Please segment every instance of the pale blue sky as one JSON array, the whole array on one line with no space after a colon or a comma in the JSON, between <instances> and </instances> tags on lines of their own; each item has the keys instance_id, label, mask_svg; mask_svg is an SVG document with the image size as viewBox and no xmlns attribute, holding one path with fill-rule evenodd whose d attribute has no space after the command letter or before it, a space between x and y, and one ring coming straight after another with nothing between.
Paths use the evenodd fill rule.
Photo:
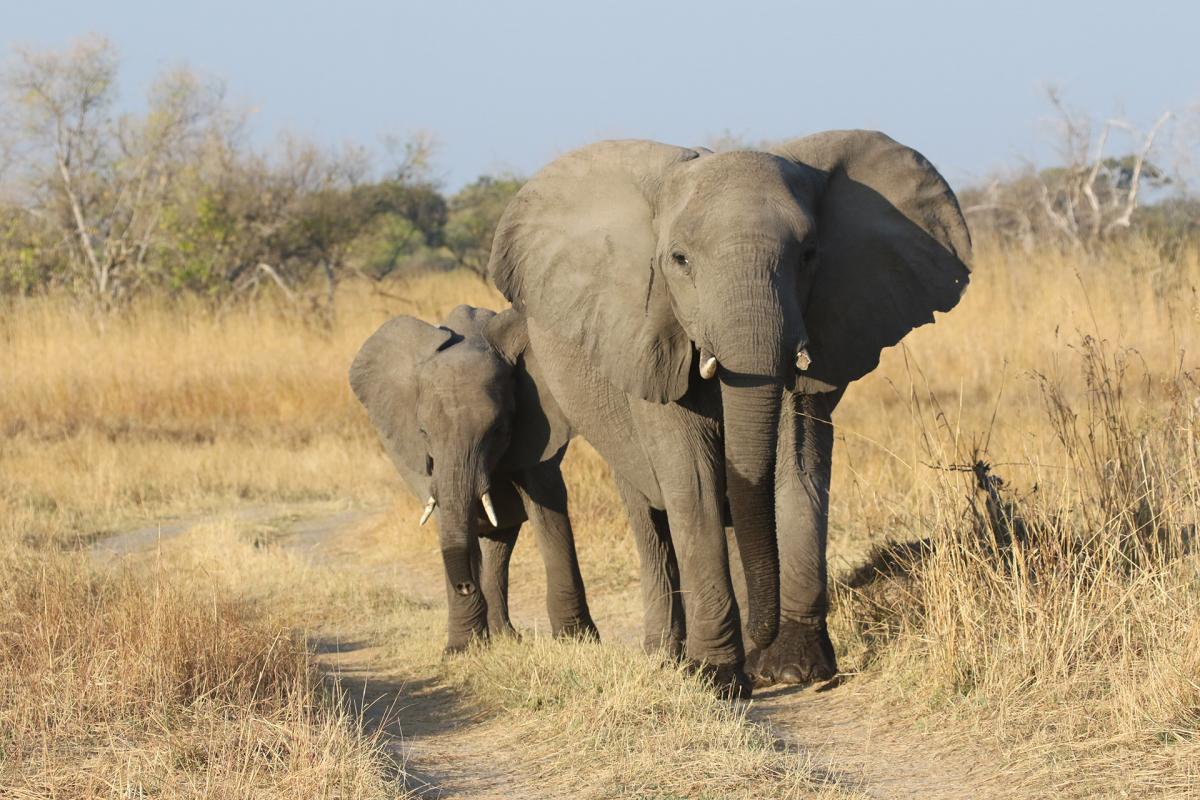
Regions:
<instances>
[{"instance_id":1,"label":"pale blue sky","mask_svg":"<svg viewBox=\"0 0 1200 800\"><path fill-rule=\"evenodd\" d=\"M212 0L183 4L161 0L2 0L0 45L60 46L87 32L104 33L123 54L123 100L133 105L157 72L182 63L225 80L233 98L257 109L252 125L256 140L267 143L280 130L310 135L330 144L349 139L373 145L384 135L428 129L440 143L436 171L451 188L487 171L530 172L560 151L600 138L639 136L690 146L728 130L751 139L778 138L838 127L876 127L925 152L957 185L1024 158L1048 159L1046 83L1061 85L1071 103L1101 118L1119 113L1146 127L1164 108L1181 109L1200 103L1200 2L836 2L595 0L591 2L386 2L382 0Z\"/></svg>"}]
</instances>

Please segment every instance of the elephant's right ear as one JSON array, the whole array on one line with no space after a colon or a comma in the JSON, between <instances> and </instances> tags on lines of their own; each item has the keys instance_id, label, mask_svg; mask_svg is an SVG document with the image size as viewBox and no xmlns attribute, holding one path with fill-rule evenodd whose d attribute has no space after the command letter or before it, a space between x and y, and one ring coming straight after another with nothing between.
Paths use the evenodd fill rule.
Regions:
<instances>
[{"instance_id":1,"label":"elephant's right ear","mask_svg":"<svg viewBox=\"0 0 1200 800\"><path fill-rule=\"evenodd\" d=\"M511 201L497 227L488 270L492 281L516 309L559 338L578 346L613 385L644 399L661 402L677 399L686 391L693 346L674 315L663 279L656 280L654 214L664 176L676 165L698 157L697 151L653 142L629 140L597 143L561 156L534 176Z\"/></svg>"},{"instance_id":2,"label":"elephant's right ear","mask_svg":"<svg viewBox=\"0 0 1200 800\"><path fill-rule=\"evenodd\" d=\"M370 420L380 436L390 457L406 479L410 481L426 474L426 447L420 435L416 414L418 366L455 338L456 334L446 328L436 327L409 316L398 316L385 323L364 344L355 358L349 372L350 384L356 396L368 412Z\"/></svg>"}]
</instances>

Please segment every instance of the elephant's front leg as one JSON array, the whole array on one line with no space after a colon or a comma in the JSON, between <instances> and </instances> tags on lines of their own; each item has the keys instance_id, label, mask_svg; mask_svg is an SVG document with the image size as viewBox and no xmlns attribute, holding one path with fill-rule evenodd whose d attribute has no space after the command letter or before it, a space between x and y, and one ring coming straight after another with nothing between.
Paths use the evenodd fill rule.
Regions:
<instances>
[{"instance_id":1,"label":"elephant's front leg","mask_svg":"<svg viewBox=\"0 0 1200 800\"><path fill-rule=\"evenodd\" d=\"M523 502L528 519L532 523L545 566L547 582L547 607L553 635L597 639L599 635L589 611L567 508L567 494L560 470L561 454L557 458L523 471L514 481Z\"/></svg>"},{"instance_id":2,"label":"elephant's front leg","mask_svg":"<svg viewBox=\"0 0 1200 800\"><path fill-rule=\"evenodd\" d=\"M486 640L488 636L488 611L483 592L475 591L465 595L460 594L446 574L445 580L448 602L448 637L445 653L453 653L465 650L473 640L480 639ZM472 546L470 556L472 572L478 585L482 560L480 548L477 541Z\"/></svg>"},{"instance_id":3,"label":"elephant's front leg","mask_svg":"<svg viewBox=\"0 0 1200 800\"><path fill-rule=\"evenodd\" d=\"M639 555L644 615L644 647L649 653L663 647L673 657L683 656L686 633L682 600L679 590L679 568L671 541L665 512L652 508L645 496L619 475L615 480L626 510Z\"/></svg>"},{"instance_id":4,"label":"elephant's front leg","mask_svg":"<svg viewBox=\"0 0 1200 800\"><path fill-rule=\"evenodd\" d=\"M723 491L718 482L704 479L694 484L694 490L678 493L664 490L671 533L679 563L680 585L686 620L686 650L688 659L710 675L719 687L726 688L736 697L748 698L751 686L744 670L745 661L740 620L729 571L728 555L721 509Z\"/></svg>"},{"instance_id":5,"label":"elephant's front leg","mask_svg":"<svg viewBox=\"0 0 1200 800\"><path fill-rule=\"evenodd\" d=\"M508 607L509 567L511 557L520 529L518 525L480 533L481 565L480 585L486 604L488 629L491 636L516 634L511 622Z\"/></svg>"},{"instance_id":6,"label":"elephant's front leg","mask_svg":"<svg viewBox=\"0 0 1200 800\"><path fill-rule=\"evenodd\" d=\"M666 508L672 542L677 557L686 623L686 652L688 660L707 673L720 688L736 697L749 697L750 684L744 670L745 657L739 613L732 586L722 510L725 494L719 426L715 421L672 405L641 403L636 406L641 433L652 432L656 447L651 456Z\"/></svg>"},{"instance_id":7,"label":"elephant's front leg","mask_svg":"<svg viewBox=\"0 0 1200 800\"><path fill-rule=\"evenodd\" d=\"M746 666L758 686L777 682L804 683L832 678L837 672L836 658L826 625L828 606L826 551L833 431L831 414L841 396L841 391L812 395L784 394L777 453L776 513L780 568L780 626L777 638L767 649L751 651Z\"/></svg>"}]
</instances>

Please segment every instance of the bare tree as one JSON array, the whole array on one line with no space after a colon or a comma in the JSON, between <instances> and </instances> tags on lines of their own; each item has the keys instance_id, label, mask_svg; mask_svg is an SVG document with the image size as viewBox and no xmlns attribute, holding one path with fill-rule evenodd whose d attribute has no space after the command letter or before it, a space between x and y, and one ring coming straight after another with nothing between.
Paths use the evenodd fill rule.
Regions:
<instances>
[{"instance_id":1,"label":"bare tree","mask_svg":"<svg viewBox=\"0 0 1200 800\"><path fill-rule=\"evenodd\" d=\"M37 166L32 169L31 180L47 191L44 204L52 214L56 205L62 204L63 228L71 230L78 254L88 265L96 291L106 293L108 286L108 273L97 252L94 231L87 218L87 211L102 193L94 180L104 158L103 128L107 126L117 67L115 52L106 39L90 38L78 42L65 53L18 51L18 61L6 77L12 105L17 110L26 148L25 156L35 165L48 152L54 166L42 175Z\"/></svg>"},{"instance_id":2,"label":"bare tree","mask_svg":"<svg viewBox=\"0 0 1200 800\"><path fill-rule=\"evenodd\" d=\"M61 52L18 51L16 63L4 76L10 103L18 119L24 145L18 156L32 212L42 214L64 231L73 263L101 307L109 308L136 284L160 228L162 210L187 157L223 119L223 90L219 84L207 83L185 69L168 73L151 88L147 113L142 116L112 114L118 58L114 47L104 38L90 37Z\"/></svg>"},{"instance_id":3,"label":"bare tree","mask_svg":"<svg viewBox=\"0 0 1200 800\"><path fill-rule=\"evenodd\" d=\"M406 138L393 135L384 136L382 144L385 157L391 165L387 176L389 180L409 184L431 183L433 179L432 172L432 162L439 148L437 138L432 132L425 130L417 130Z\"/></svg>"},{"instance_id":4,"label":"bare tree","mask_svg":"<svg viewBox=\"0 0 1200 800\"><path fill-rule=\"evenodd\" d=\"M1073 247L1087 247L1112 237L1117 231L1129 228L1142 197L1147 179L1161 185L1171 180L1149 159L1158 136L1173 114L1163 112L1146 132L1125 120L1113 118L1105 121L1096 134L1089 118L1068 108L1058 90L1051 87L1047 95L1056 114L1059 154L1062 165L1038 171L1031 168L1014 178L996 179L981 189L964 193L964 210L977 226L984 226L1029 248L1038 240L1054 239ZM1108 154L1113 137L1120 132L1129 140L1130 149L1120 157Z\"/></svg>"}]
</instances>

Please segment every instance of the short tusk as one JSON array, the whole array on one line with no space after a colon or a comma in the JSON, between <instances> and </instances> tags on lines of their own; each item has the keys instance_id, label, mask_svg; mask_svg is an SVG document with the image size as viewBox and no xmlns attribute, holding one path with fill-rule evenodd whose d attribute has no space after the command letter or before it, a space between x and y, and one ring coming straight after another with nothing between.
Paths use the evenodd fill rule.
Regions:
<instances>
[{"instance_id":1,"label":"short tusk","mask_svg":"<svg viewBox=\"0 0 1200 800\"><path fill-rule=\"evenodd\" d=\"M799 371L805 371L811 366L812 360L808 352L806 347L802 347L797 351L795 363L796 367Z\"/></svg>"},{"instance_id":2,"label":"short tusk","mask_svg":"<svg viewBox=\"0 0 1200 800\"><path fill-rule=\"evenodd\" d=\"M481 496L481 500L486 514L492 526L498 528L498 520L492 501L490 497L490 493L485 491Z\"/></svg>"},{"instance_id":3,"label":"short tusk","mask_svg":"<svg viewBox=\"0 0 1200 800\"><path fill-rule=\"evenodd\" d=\"M699 369L701 377L706 380L712 379L716 375L718 364L717 359L705 349L701 349L700 354L700 365Z\"/></svg>"},{"instance_id":4,"label":"short tusk","mask_svg":"<svg viewBox=\"0 0 1200 800\"><path fill-rule=\"evenodd\" d=\"M434 511L436 505L436 501L434 497L430 495L422 513L419 523L422 527L428 520Z\"/></svg>"}]
</instances>

